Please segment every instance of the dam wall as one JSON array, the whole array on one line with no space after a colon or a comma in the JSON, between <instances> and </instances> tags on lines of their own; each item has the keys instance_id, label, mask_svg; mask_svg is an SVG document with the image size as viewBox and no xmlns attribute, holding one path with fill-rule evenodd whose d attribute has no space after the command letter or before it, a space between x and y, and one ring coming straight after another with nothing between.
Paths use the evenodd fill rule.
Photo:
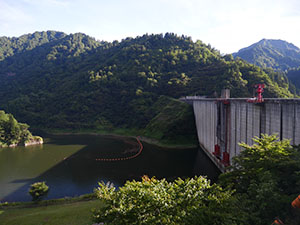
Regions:
<instances>
[{"instance_id":1,"label":"dam wall","mask_svg":"<svg viewBox=\"0 0 300 225\"><path fill-rule=\"evenodd\" d=\"M238 144L242 142L252 145L253 143L252 137L261 137L261 134L276 134L281 139L289 139L292 145L296 145L300 144L300 99L277 99L267 98L261 103L250 102L245 98L227 98L229 99L213 98L187 97L182 100L193 105L194 112L199 143L202 148L219 168L223 171L231 162L233 157L238 155L242 149Z\"/></svg>"}]
</instances>

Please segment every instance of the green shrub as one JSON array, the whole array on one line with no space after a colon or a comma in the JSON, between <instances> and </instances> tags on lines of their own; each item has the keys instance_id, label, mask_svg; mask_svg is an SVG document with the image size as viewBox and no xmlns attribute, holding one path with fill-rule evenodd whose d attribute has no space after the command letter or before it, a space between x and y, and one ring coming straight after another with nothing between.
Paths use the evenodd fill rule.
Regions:
<instances>
[{"instance_id":1,"label":"green shrub","mask_svg":"<svg viewBox=\"0 0 300 225\"><path fill-rule=\"evenodd\" d=\"M46 196L49 190L49 188L46 184L45 182L37 182L35 183L30 186L29 193L32 197L32 201L38 201L42 199L42 198Z\"/></svg>"},{"instance_id":2,"label":"green shrub","mask_svg":"<svg viewBox=\"0 0 300 225\"><path fill-rule=\"evenodd\" d=\"M235 200L232 196L232 192L224 190L219 186L215 184L211 185L209 180L201 176L190 179L183 180L179 178L173 182L169 182L164 179L160 180L153 178L150 179L145 175L141 182L135 181L128 182L122 187L117 190L111 185L106 185L103 183L99 183L99 187L95 190L97 197L104 202L104 207L93 211L93 219L95 223L114 224L152 224L166 224L170 225L187 224L232 224L242 224L242 214L238 215L239 211Z\"/></svg>"},{"instance_id":3,"label":"green shrub","mask_svg":"<svg viewBox=\"0 0 300 225\"><path fill-rule=\"evenodd\" d=\"M251 146L244 143L239 144L244 148L238 156L234 157L232 165L228 172L221 175L219 179L220 183L224 186L229 186L236 190L235 194L240 196L241 202L241 207L249 216L248 220L250 224L264 225L265 224L271 224L275 217L278 216L285 221L290 217L293 219L293 215L291 215L291 201L298 196L300 188L300 151L290 145L289 140L280 140L274 135L265 135L263 133L261 138L253 138L254 144Z\"/></svg>"}]
</instances>

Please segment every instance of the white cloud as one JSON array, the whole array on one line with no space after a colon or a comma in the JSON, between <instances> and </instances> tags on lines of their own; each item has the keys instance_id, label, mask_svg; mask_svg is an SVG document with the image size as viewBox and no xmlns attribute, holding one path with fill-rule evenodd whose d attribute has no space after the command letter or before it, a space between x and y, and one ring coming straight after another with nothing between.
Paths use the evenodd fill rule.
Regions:
<instances>
[{"instance_id":1,"label":"white cloud","mask_svg":"<svg viewBox=\"0 0 300 225\"><path fill-rule=\"evenodd\" d=\"M300 32L297 26L300 16L300 2L293 0L266 0L262 1L258 0L245 1L235 0L214 0L210 1L182 0L173 0L183 9L182 11L186 10L185 17L180 17L176 24L184 24L184 30L189 32L193 39L199 39L210 44L224 53L231 53L256 42L263 38L272 38L283 39L288 41L292 41L292 36L295 45L299 44ZM170 0L163 0L167 2Z\"/></svg>"},{"instance_id":2,"label":"white cloud","mask_svg":"<svg viewBox=\"0 0 300 225\"><path fill-rule=\"evenodd\" d=\"M24 3L29 4L33 6L52 7L68 7L71 3L71 1L69 0L22 0Z\"/></svg>"},{"instance_id":3,"label":"white cloud","mask_svg":"<svg viewBox=\"0 0 300 225\"><path fill-rule=\"evenodd\" d=\"M25 28L26 24L30 24L34 21L33 17L26 13L20 8L13 4L13 1L9 1L0 0L0 36L3 36L14 35L13 33L20 28ZM20 29L21 32L27 32L24 30Z\"/></svg>"},{"instance_id":4,"label":"white cloud","mask_svg":"<svg viewBox=\"0 0 300 225\"><path fill-rule=\"evenodd\" d=\"M0 35L9 35L15 32L29 33L38 30L54 29L69 33L82 32L100 39L108 40L121 39L130 36L142 35L146 33L159 33L172 32L191 36L194 40L199 39L210 44L224 53L230 53L258 41L263 38L274 38L286 40L300 46L300 31L297 26L300 22L300 0L188 0L74 0L0 0Z\"/></svg>"},{"instance_id":5,"label":"white cloud","mask_svg":"<svg viewBox=\"0 0 300 225\"><path fill-rule=\"evenodd\" d=\"M4 22L2 21L9 22L19 22L21 21L28 22L32 21L32 17L27 14L23 12L23 10L13 5L8 4L8 2L6 1L1 0L0 3L0 22Z\"/></svg>"}]
</instances>

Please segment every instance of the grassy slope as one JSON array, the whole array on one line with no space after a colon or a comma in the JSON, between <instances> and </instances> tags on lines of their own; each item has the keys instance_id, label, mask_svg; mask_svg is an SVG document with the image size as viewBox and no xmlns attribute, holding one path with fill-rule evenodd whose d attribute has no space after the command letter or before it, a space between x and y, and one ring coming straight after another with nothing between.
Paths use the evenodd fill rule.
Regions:
<instances>
[{"instance_id":1,"label":"grassy slope","mask_svg":"<svg viewBox=\"0 0 300 225\"><path fill-rule=\"evenodd\" d=\"M92 224L91 217L91 209L96 208L100 206L99 200L92 200L88 201L82 201L63 204L36 207L32 208L15 208L17 207L0 209L0 224L3 225L51 225L55 224L64 225L85 225Z\"/></svg>"},{"instance_id":2,"label":"grassy slope","mask_svg":"<svg viewBox=\"0 0 300 225\"><path fill-rule=\"evenodd\" d=\"M163 145L175 146L177 145L196 146L198 145L196 132L196 128L194 119L194 115L192 106L175 99L169 98L162 95L157 102L153 105L154 111L158 112L154 118L149 122L143 132L146 137L152 138L157 140Z\"/></svg>"}]
</instances>

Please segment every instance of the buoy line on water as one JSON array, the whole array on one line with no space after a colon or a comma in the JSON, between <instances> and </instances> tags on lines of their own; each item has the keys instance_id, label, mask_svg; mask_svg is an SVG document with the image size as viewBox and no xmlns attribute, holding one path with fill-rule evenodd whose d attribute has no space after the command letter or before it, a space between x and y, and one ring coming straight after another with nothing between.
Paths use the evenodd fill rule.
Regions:
<instances>
[{"instance_id":1,"label":"buoy line on water","mask_svg":"<svg viewBox=\"0 0 300 225\"><path fill-rule=\"evenodd\" d=\"M136 137L136 139L139 145L139 150L135 155L127 157L115 158L97 158L94 160L99 161L108 161L106 162L115 161L121 161L128 160L138 157L141 153L143 149L143 146L138 137Z\"/></svg>"}]
</instances>

